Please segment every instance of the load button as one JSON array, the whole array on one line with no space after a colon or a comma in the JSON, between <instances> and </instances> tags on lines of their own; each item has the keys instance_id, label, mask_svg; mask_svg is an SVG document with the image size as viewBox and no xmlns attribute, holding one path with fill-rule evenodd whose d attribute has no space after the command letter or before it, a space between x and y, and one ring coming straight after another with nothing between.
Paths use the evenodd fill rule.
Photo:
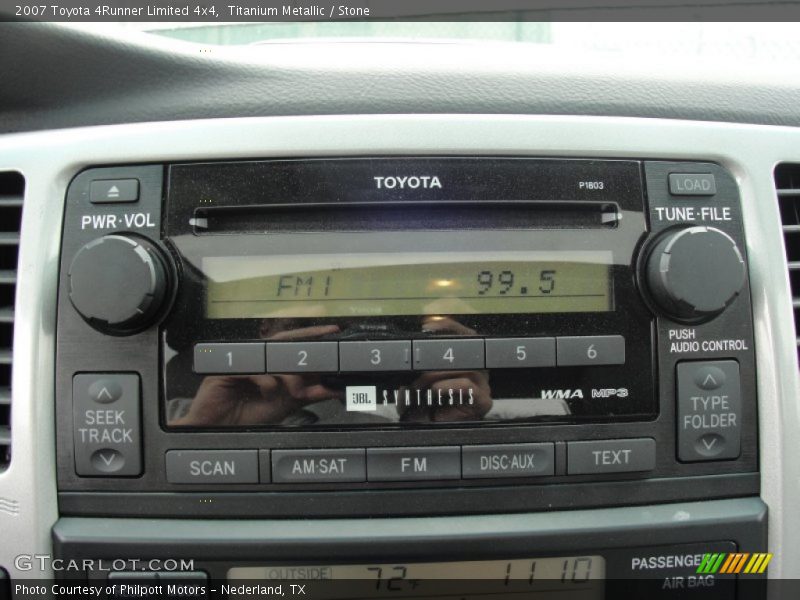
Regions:
<instances>
[{"instance_id":1,"label":"load button","mask_svg":"<svg viewBox=\"0 0 800 600\"><path fill-rule=\"evenodd\" d=\"M671 195L676 196L713 196L716 192L715 175L708 173L669 173L669 190Z\"/></svg>"}]
</instances>

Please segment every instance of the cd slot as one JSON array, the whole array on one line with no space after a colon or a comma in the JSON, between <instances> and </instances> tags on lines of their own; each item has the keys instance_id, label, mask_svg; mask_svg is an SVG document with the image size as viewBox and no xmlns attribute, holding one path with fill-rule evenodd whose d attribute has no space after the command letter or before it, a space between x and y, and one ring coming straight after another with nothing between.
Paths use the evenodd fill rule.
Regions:
<instances>
[{"instance_id":1,"label":"cd slot","mask_svg":"<svg viewBox=\"0 0 800 600\"><path fill-rule=\"evenodd\" d=\"M307 203L245 206L206 207L197 209L191 223L196 234L320 232L392 231L415 230L472 230L503 229L510 230L615 228L621 215L617 204L580 201L484 201L407 202L325 204Z\"/></svg>"}]
</instances>

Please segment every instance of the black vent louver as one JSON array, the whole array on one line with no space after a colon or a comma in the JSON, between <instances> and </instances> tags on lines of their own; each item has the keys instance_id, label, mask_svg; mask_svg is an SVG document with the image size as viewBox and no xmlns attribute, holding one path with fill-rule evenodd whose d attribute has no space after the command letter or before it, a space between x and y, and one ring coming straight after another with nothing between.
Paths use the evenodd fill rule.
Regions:
<instances>
[{"instance_id":1,"label":"black vent louver","mask_svg":"<svg viewBox=\"0 0 800 600\"><path fill-rule=\"evenodd\" d=\"M779 164L775 170L775 182L783 230L784 242L789 272L795 323L795 331L798 348L798 357L800 361L800 164L794 163Z\"/></svg>"},{"instance_id":2,"label":"black vent louver","mask_svg":"<svg viewBox=\"0 0 800 600\"><path fill-rule=\"evenodd\" d=\"M17 172L0 172L0 470L6 468L10 462L11 442L11 383L15 293L17 276L17 265L24 187L24 178Z\"/></svg>"}]
</instances>

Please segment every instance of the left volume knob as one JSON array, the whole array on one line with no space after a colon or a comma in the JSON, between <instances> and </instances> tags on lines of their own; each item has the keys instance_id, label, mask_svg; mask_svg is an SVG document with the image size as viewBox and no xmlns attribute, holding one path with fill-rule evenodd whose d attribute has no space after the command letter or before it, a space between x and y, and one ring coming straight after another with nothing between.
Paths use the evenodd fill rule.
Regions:
<instances>
[{"instance_id":1,"label":"left volume knob","mask_svg":"<svg viewBox=\"0 0 800 600\"><path fill-rule=\"evenodd\" d=\"M113 234L102 237L83 246L75 255L69 269L69 297L74 307L91 326L101 332L116 335L129 335L142 330L155 323L165 307L170 284L166 260L161 251L149 240L135 236Z\"/></svg>"}]
</instances>

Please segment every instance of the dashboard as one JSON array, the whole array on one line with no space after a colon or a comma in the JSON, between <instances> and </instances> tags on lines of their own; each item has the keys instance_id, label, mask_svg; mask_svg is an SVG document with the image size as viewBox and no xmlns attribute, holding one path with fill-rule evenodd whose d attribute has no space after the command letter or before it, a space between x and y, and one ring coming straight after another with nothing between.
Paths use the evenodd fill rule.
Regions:
<instances>
[{"instance_id":1,"label":"dashboard","mask_svg":"<svg viewBox=\"0 0 800 600\"><path fill-rule=\"evenodd\" d=\"M612 597L629 589L661 597L782 597L779 582L798 577L800 516L792 509L800 492L800 406L792 295L775 166L800 161L800 136L790 111L751 121L752 102L698 118L686 108L681 116L616 108L592 117L590 105L569 105L571 114L544 114L547 110L497 110L502 89L481 102L422 104L416 110L359 111L359 102L329 102L339 114L209 115L110 124L70 123L0 136L0 169L25 177L14 317L10 462L0 474L0 519L4 535L0 563L13 582L61 573L52 563L30 570L18 555L87 560L80 574L88 583L138 575L138 585L160 585L166 574L125 561L192 561L186 577L238 586L280 580L378 582L376 593L436 596L435 580L486 579L485 588L458 588L462 595L561 594L582 598ZM477 79L535 77L499 63L457 68ZM703 561L747 553L752 576ZM428 69L410 63L422 80L449 66L450 48L443 48ZM365 589L325 587L325 598L364 597ZM663 583L713 580L715 588L671 590ZM123 561L110 575L101 561Z\"/></svg>"}]
</instances>

